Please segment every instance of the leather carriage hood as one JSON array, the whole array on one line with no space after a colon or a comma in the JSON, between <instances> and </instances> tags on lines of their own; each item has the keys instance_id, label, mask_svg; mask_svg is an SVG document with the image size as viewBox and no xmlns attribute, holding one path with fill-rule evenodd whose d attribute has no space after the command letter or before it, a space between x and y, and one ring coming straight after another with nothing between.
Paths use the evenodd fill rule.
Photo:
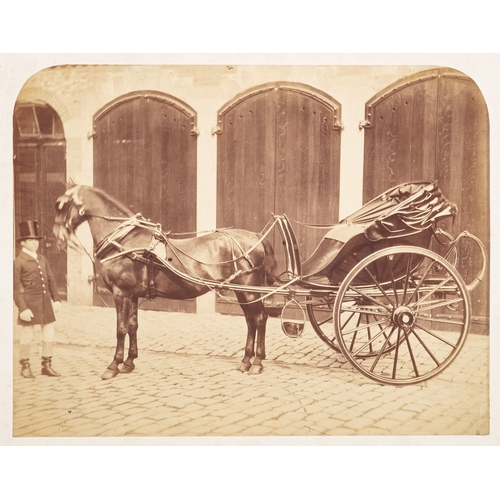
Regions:
<instances>
[{"instance_id":1,"label":"leather carriage hood","mask_svg":"<svg viewBox=\"0 0 500 500\"><path fill-rule=\"evenodd\" d=\"M441 192L436 181L427 181L402 184L388 190L366 204L360 209L340 222L327 232L314 252L302 265L302 273L305 278L320 273L330 265L340 254L344 255L352 245L368 241L374 242L386 239L406 238L428 230L440 219L453 216L458 212L455 204L448 201Z\"/></svg>"},{"instance_id":2,"label":"leather carriage hood","mask_svg":"<svg viewBox=\"0 0 500 500\"><path fill-rule=\"evenodd\" d=\"M437 181L422 182L402 184L385 192L366 204L359 210L341 222L349 224L361 224L365 226L364 232L367 239L373 241L409 236L428 229L441 219L455 215L457 211L456 205L447 200L439 189Z\"/></svg>"}]
</instances>

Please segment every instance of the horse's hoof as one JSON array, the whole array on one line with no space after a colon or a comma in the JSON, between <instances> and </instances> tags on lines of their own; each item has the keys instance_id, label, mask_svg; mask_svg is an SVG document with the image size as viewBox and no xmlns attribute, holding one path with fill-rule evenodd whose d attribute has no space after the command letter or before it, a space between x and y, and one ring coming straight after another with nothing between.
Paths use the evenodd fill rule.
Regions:
<instances>
[{"instance_id":1,"label":"horse's hoof","mask_svg":"<svg viewBox=\"0 0 500 500\"><path fill-rule=\"evenodd\" d=\"M124 364L120 369L120 373L124 374L128 374L132 372L133 371L135 367L134 365L130 365Z\"/></svg>"},{"instance_id":2,"label":"horse's hoof","mask_svg":"<svg viewBox=\"0 0 500 500\"><path fill-rule=\"evenodd\" d=\"M238 368L239 371L243 373L248 372L251 368L251 363L247 362L241 362Z\"/></svg>"},{"instance_id":3,"label":"horse's hoof","mask_svg":"<svg viewBox=\"0 0 500 500\"><path fill-rule=\"evenodd\" d=\"M102 380L107 380L116 377L116 375L120 372L117 370L112 370L108 368L101 376Z\"/></svg>"},{"instance_id":4,"label":"horse's hoof","mask_svg":"<svg viewBox=\"0 0 500 500\"><path fill-rule=\"evenodd\" d=\"M248 373L252 375L258 374L262 373L264 369L263 366L264 365L257 365L253 364L250 369Z\"/></svg>"}]
</instances>

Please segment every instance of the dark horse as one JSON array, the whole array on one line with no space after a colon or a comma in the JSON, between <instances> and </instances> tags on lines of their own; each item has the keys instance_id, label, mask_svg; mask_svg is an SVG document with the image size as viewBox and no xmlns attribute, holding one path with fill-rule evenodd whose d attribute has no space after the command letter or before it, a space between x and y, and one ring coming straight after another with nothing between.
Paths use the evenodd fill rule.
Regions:
<instances>
[{"instance_id":1,"label":"dark horse","mask_svg":"<svg viewBox=\"0 0 500 500\"><path fill-rule=\"evenodd\" d=\"M138 298L162 297L174 299L191 299L202 295L213 289L216 282L244 286L235 293L245 316L248 328L244 356L239 367L241 372L258 373L263 371L262 362L265 357L265 332L267 315L261 298L262 294L246 288L273 284L276 263L272 247L262 235L238 229L217 230L198 237L186 239L170 238L159 225L150 223L139 214L135 215L126 207L101 190L89 186L73 185L57 200L54 232L62 249L76 241L75 229L87 220L94 242L94 259L100 260L102 277L106 286L113 294L117 315L117 344L113 360L102 376L103 380L114 377L119 373L130 373L134 368L134 359L138 357L137 333L138 325ZM124 362L124 346L127 333L129 337L128 357Z\"/></svg>"}]
</instances>

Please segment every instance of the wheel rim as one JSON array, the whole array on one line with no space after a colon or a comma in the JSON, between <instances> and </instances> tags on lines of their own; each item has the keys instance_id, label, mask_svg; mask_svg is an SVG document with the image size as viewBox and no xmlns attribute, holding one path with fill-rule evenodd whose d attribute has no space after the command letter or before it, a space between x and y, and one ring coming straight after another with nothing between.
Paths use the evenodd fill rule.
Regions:
<instances>
[{"instance_id":1,"label":"wheel rim","mask_svg":"<svg viewBox=\"0 0 500 500\"><path fill-rule=\"evenodd\" d=\"M453 266L443 258L429 250L412 247L394 247L377 252L356 265L342 283L335 301L333 315L336 333L336 345L357 370L373 380L392 385L405 385L424 381L443 371L457 356L464 344L470 321L470 298L464 282Z\"/></svg>"},{"instance_id":2,"label":"wheel rim","mask_svg":"<svg viewBox=\"0 0 500 500\"><path fill-rule=\"evenodd\" d=\"M313 328L322 341L335 351L339 353L341 352L336 340L333 318L333 301L330 297L323 299L309 299L307 306L308 317Z\"/></svg>"}]
</instances>

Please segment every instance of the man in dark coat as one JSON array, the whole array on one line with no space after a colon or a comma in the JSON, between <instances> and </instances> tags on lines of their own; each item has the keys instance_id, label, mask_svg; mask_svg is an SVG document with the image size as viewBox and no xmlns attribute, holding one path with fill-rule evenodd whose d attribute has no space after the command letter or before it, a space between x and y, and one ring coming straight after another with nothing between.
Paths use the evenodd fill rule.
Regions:
<instances>
[{"instance_id":1,"label":"man in dark coat","mask_svg":"<svg viewBox=\"0 0 500 500\"><path fill-rule=\"evenodd\" d=\"M19 223L20 236L18 240L23 248L14 262L14 300L19 311L18 324L22 326L20 345L20 362L22 366L21 375L26 378L34 378L29 363L31 343L34 335L34 325L41 325L42 335L42 374L55 377L61 376L51 367L54 336L55 313L60 310L60 301L55 280L49 264L45 257L37 254L40 239L37 221L28 221Z\"/></svg>"}]
</instances>

